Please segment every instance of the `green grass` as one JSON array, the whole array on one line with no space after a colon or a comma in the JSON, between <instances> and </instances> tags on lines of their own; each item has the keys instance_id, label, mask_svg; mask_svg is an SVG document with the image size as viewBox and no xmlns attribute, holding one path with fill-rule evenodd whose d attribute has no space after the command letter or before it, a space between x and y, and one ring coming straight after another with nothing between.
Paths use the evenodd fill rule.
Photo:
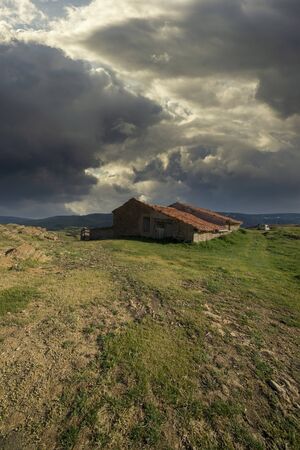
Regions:
<instances>
[{"instance_id":1,"label":"green grass","mask_svg":"<svg viewBox=\"0 0 300 450\"><path fill-rule=\"evenodd\" d=\"M36 289L27 287L11 287L0 291L0 317L7 313L15 313L25 308L29 302L33 299L37 297L38 293Z\"/></svg>"},{"instance_id":2,"label":"green grass","mask_svg":"<svg viewBox=\"0 0 300 450\"><path fill-rule=\"evenodd\" d=\"M141 324L132 326L125 334L109 336L104 340L101 363L103 368L113 370L117 367L121 367L126 377L129 388L129 394L132 396L136 395L139 402L145 396L156 395L169 405L175 405L183 399L188 397L190 392L194 387L192 374L195 369L195 364L201 362L201 346L192 343L181 329L172 329L171 327L159 325L152 321L146 321Z\"/></svg>"},{"instance_id":3,"label":"green grass","mask_svg":"<svg viewBox=\"0 0 300 450\"><path fill-rule=\"evenodd\" d=\"M154 243L134 241L108 241L105 245L113 251L124 265L132 267L136 274L137 278L152 288L161 289L165 292L180 287L183 280L197 281L210 294L222 293L223 296L241 297L245 306L256 304L268 307L277 307L288 321L295 326L299 327L299 317L300 247L299 240L288 237L300 234L299 228L291 229L287 228L283 230L279 229L266 235L259 232L242 230L222 238L198 245L174 244L163 245L158 243Z\"/></svg>"},{"instance_id":4,"label":"green grass","mask_svg":"<svg viewBox=\"0 0 300 450\"><path fill-rule=\"evenodd\" d=\"M108 373L113 386L117 385L116 374L127 382L123 395L127 402L117 408L119 415L125 414L129 407L153 401L159 411L159 419L154 428L144 417L135 425L129 435L135 441L127 445L137 448L143 447L158 433L157 448L165 448L163 429L166 423L175 422L178 429L190 430L189 445L199 448L234 448L237 443L243 448L265 448L262 436L256 435L244 419L244 403L251 391L252 382L266 384L280 368L259 354L261 349L274 339L281 340L280 333L299 327L299 280L300 254L299 229L279 229L265 235L259 232L241 231L217 240L198 245L164 244L136 241L108 241L103 245L112 251L122 268L134 273L135 287L140 302L144 304L147 296L155 299L159 323L144 321L127 330L125 334L106 337L103 342L102 365ZM204 330L210 327L202 312L204 303L208 303L218 310L220 315L230 316L234 326L243 330L245 341L249 338L252 348L242 347L238 341L235 348L241 371L249 378L243 393L232 392L230 400L218 398L221 384L226 382L226 369L216 370L210 361L212 356L204 342ZM197 392L197 375L203 373L211 379L208 389L213 398L211 402ZM213 429L214 437L206 430L202 436L191 430L192 421L200 421ZM216 336L214 345L232 353L231 338L226 334L221 338ZM293 433L287 432L286 442L295 447L295 429L292 424ZM269 421L277 420L277 416L271 412ZM263 399L258 397L257 401L265 408ZM288 327L283 332L279 324ZM170 408L174 411L171 419L169 414ZM258 429L261 425L260 420L256 419ZM269 399L274 399L271 391Z\"/></svg>"},{"instance_id":5,"label":"green grass","mask_svg":"<svg viewBox=\"0 0 300 450\"><path fill-rule=\"evenodd\" d=\"M71 358L77 347L84 349L93 343L96 347L93 355L71 373L63 385L58 418L52 420L50 427L57 427L56 442L58 448L67 449L79 448L172 450L176 448L191 449L299 449L295 388L299 374L297 370L300 316L300 228L280 228L267 233L242 230L212 241L195 245L127 240L117 240L94 242L79 242L74 237L61 234L59 243L40 243L52 254L55 271L44 276L43 282L39 284L31 268L26 266L21 273L5 272L6 281L0 291L0 304L4 311L16 312L34 297L34 293L13 287L17 280L39 286L39 295L46 305L53 304L65 327L74 334L61 340L64 358ZM274 391L271 380L284 387L285 395Z\"/></svg>"},{"instance_id":6,"label":"green grass","mask_svg":"<svg viewBox=\"0 0 300 450\"><path fill-rule=\"evenodd\" d=\"M143 406L143 411L144 413L143 418L138 424L133 426L130 432L130 439L134 445L149 446L156 446L159 444L161 437L161 425L163 421L163 417L157 407L150 403L144 403Z\"/></svg>"},{"instance_id":7,"label":"green grass","mask_svg":"<svg viewBox=\"0 0 300 450\"><path fill-rule=\"evenodd\" d=\"M60 444L63 449L72 449L76 443L80 429L75 426L70 426L70 427L63 431L63 432L60 439Z\"/></svg>"}]
</instances>

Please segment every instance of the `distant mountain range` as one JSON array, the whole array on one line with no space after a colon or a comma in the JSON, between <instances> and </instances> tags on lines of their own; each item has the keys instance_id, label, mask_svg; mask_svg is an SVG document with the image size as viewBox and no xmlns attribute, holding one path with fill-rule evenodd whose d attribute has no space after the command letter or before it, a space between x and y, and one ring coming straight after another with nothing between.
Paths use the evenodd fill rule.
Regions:
<instances>
[{"instance_id":1,"label":"distant mountain range","mask_svg":"<svg viewBox=\"0 0 300 450\"><path fill-rule=\"evenodd\" d=\"M54 216L41 219L32 219L28 218L12 217L0 216L0 224L15 224L31 226L43 227L53 231L68 228L77 227L75 228L90 227L104 227L112 225L112 214L99 213L97 214L92 214L79 216L79 215Z\"/></svg>"},{"instance_id":2,"label":"distant mountain range","mask_svg":"<svg viewBox=\"0 0 300 450\"><path fill-rule=\"evenodd\" d=\"M283 225L291 224L300 225L300 213L287 213L265 214L249 214L230 212L222 212L221 214L227 215L240 221L243 222L243 227L252 227L256 226L260 224L271 224L276 225L274 224Z\"/></svg>"},{"instance_id":3,"label":"distant mountain range","mask_svg":"<svg viewBox=\"0 0 300 450\"><path fill-rule=\"evenodd\" d=\"M15 217L0 216L0 224L7 224L11 223L15 224L31 226L37 226L46 228L50 230L57 230L74 227L78 228L87 227L104 227L112 225L112 214L98 213L80 216L78 215L56 216L40 219L34 219ZM243 227L252 227L261 224L277 224L281 225L292 224L300 225L300 213L289 213L267 214L247 214L231 212L221 212L221 214L227 215L238 220L243 222Z\"/></svg>"}]
</instances>

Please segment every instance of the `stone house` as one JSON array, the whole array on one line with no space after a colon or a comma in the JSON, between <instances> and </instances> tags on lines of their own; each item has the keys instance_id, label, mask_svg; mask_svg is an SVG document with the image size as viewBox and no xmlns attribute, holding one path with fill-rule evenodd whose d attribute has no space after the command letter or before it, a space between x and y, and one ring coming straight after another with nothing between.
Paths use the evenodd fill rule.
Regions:
<instances>
[{"instance_id":1,"label":"stone house","mask_svg":"<svg viewBox=\"0 0 300 450\"><path fill-rule=\"evenodd\" d=\"M115 238L124 237L141 237L161 240L162 239L169 239L186 242L197 242L209 240L220 236L225 233L233 231L233 225L229 224L231 219L224 216L215 217L213 212L208 210L207 218L201 218L195 208L189 207L190 211L184 210L179 203L167 207L155 205L151 205L133 198L113 211L113 229L92 229L88 231L83 228L81 237L83 240L96 239L108 239L111 232ZM238 223L235 221L235 228L239 227ZM188 209L188 204L183 206Z\"/></svg>"}]
</instances>

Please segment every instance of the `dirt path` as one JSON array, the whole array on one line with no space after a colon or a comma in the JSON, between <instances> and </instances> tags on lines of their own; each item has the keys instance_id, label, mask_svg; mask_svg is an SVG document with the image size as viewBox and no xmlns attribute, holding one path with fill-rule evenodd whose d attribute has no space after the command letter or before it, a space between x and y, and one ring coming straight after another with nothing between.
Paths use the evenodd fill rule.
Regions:
<instances>
[{"instance_id":1,"label":"dirt path","mask_svg":"<svg viewBox=\"0 0 300 450\"><path fill-rule=\"evenodd\" d=\"M96 276L93 267L89 269L85 267L94 256L98 271L112 266L108 253L103 250L95 255L89 252L85 259L60 258L61 266L46 274L42 273L44 279L39 290L42 298L32 302L27 309L19 313L16 317L9 315L2 321L0 341L0 413L1 417L0 428L0 448L4 450L47 449L57 448L57 438L60 432L59 425L64 419L66 412L62 399L64 386L70 384L76 375L93 365L99 351L97 340L100 328L103 333L114 330L133 318L127 303L119 302L117 295L112 305L110 298L111 293L118 294L118 287L112 282L110 286L104 286L105 280ZM39 276L37 269L28 276ZM76 293L80 298L72 299Z\"/></svg>"},{"instance_id":2,"label":"dirt path","mask_svg":"<svg viewBox=\"0 0 300 450\"><path fill-rule=\"evenodd\" d=\"M156 271L153 285L147 259L128 252L126 258L101 242L80 242L65 238L60 241L30 242L49 257L45 262L2 270L0 278L0 293L11 287L33 286L38 294L24 310L0 317L0 448L4 450L84 450L98 448L116 449L135 448L150 448L172 448L180 450L203 448L299 448L288 443L296 440L295 433L300 401L297 380L298 346L294 343L299 331L285 323L282 311L261 302L246 302L239 292L207 289L211 285L196 272L191 271L192 277L184 278L176 289L176 282L166 289L155 280L161 274ZM184 414L179 418L177 404L172 408L174 386L180 399L181 392L191 392L181 399ZM188 376L172 376L181 373L181 361L186 362ZM151 439L158 438L151 447L143 437L146 430ZM163 375L167 370L174 385L170 387ZM140 380L139 389L132 389L136 380ZM187 390L186 379L190 380L192 391ZM231 446L222 447L224 437ZM194 354L192 361L184 356ZM160 441L166 437L167 447ZM133 436L132 429L141 433ZM170 353L174 339L176 346Z\"/></svg>"}]
</instances>

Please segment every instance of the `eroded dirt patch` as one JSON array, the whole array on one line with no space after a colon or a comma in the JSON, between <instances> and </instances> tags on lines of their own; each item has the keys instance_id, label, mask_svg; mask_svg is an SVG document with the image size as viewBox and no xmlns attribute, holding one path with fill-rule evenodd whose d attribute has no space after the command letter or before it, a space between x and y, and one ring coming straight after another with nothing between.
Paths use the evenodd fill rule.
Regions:
<instances>
[{"instance_id":1,"label":"eroded dirt patch","mask_svg":"<svg viewBox=\"0 0 300 450\"><path fill-rule=\"evenodd\" d=\"M83 256L65 252L62 258L57 250L54 264L46 255L50 250L46 241L43 247L39 247L34 237L31 243L23 242L16 247L9 247L3 257L12 264L18 261L35 260L36 267L24 267L20 273L10 270L10 264L0 267L8 285L23 282L36 286L39 295L28 307L16 314L8 313L1 318L0 341L0 446L4 449L50 449L59 447L59 438L63 428L62 423L68 413L68 405L63 400L65 387L68 387L69 394L78 387L74 379L87 369L91 370L91 383L93 370L98 375L97 359L99 354L98 336L115 330L134 319L130 307L125 301L119 301L120 287L109 281L111 275L104 270L112 265L108 253L104 251L93 257L93 252L87 251ZM95 260L93 266L87 270L88 261ZM14 235L9 242L15 240ZM39 229L36 236L40 237Z\"/></svg>"},{"instance_id":2,"label":"eroded dirt patch","mask_svg":"<svg viewBox=\"0 0 300 450\"><path fill-rule=\"evenodd\" d=\"M294 325L293 309L279 309L279 304L265 301L265 292L277 294L269 287L256 291L257 272L239 278L239 266L231 275L216 263L209 273L197 269L201 253L189 254L186 247L173 247L175 271L168 267L169 278L164 278L165 264L157 257L158 267L152 273L143 245L138 243L121 243L81 242L71 239L55 241L22 235L22 242L0 240L0 248L15 248L26 243L52 257L44 263L37 259L35 267L23 265L19 271L1 268L0 289L12 298L26 286L35 288L37 294L17 313L6 314L1 320L0 343L0 402L1 408L0 447L6 449L65 449L86 450L100 448L111 450L130 448L168 449L229 448L240 450L281 448L297 449L297 413L299 409L299 394L297 382L297 347L294 339L300 335ZM113 249L118 245L128 248L128 260ZM164 255L164 247L155 246L148 251ZM250 278L249 291L240 289L240 283ZM183 254L191 264L185 268ZM180 263L176 263L176 251L180 255ZM255 301L261 294L264 301Z\"/></svg>"}]
</instances>

